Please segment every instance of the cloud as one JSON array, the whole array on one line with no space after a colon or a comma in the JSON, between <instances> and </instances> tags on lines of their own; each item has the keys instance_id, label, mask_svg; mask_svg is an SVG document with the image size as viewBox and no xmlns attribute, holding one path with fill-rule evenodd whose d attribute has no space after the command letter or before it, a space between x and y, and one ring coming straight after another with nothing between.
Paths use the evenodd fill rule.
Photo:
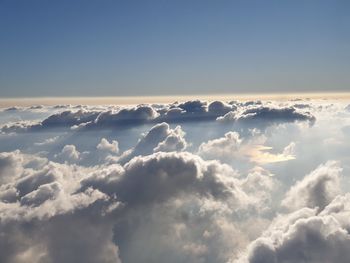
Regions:
<instances>
[{"instance_id":1,"label":"cloud","mask_svg":"<svg viewBox=\"0 0 350 263\"><path fill-rule=\"evenodd\" d=\"M350 204L349 195L338 197L318 215L316 209L306 208L302 208L290 214L282 215L275 220L264 234L250 245L248 251L238 259L233 261L238 263L248 262L252 263L291 262L317 262L321 263L336 262L349 262L350 258L350 254L349 250L350 244L349 225L348 220L344 220L344 216L349 216L349 212L348 208Z\"/></svg>"},{"instance_id":2,"label":"cloud","mask_svg":"<svg viewBox=\"0 0 350 263\"><path fill-rule=\"evenodd\" d=\"M276 181L273 174L269 171L261 167L257 166L248 172L247 176L240 181L240 186L243 191L250 196L252 202L254 202L257 209L264 213L268 212L272 210L272 200L277 188L280 184L280 183Z\"/></svg>"},{"instance_id":3,"label":"cloud","mask_svg":"<svg viewBox=\"0 0 350 263\"><path fill-rule=\"evenodd\" d=\"M227 132L224 136L224 137L208 141L209 142L203 143L201 144L198 151L200 155L205 157L209 159L216 159L225 160L229 162L233 160L232 159L236 157L238 151L239 151L242 141L242 140L237 132Z\"/></svg>"},{"instance_id":4,"label":"cloud","mask_svg":"<svg viewBox=\"0 0 350 263\"><path fill-rule=\"evenodd\" d=\"M19 153L19 151L15 151L13 152L8 152L10 153L4 152L0 153L0 184L3 184L14 179L13 177L20 173L22 168L20 164L23 160L22 161L22 157Z\"/></svg>"},{"instance_id":5,"label":"cloud","mask_svg":"<svg viewBox=\"0 0 350 263\"><path fill-rule=\"evenodd\" d=\"M293 142L285 147L282 153L273 153L269 152L274 148L262 144L267 140L264 136L260 136L256 135L251 138L245 138L245 140L241 139L239 134L236 132L227 132L223 137L211 140L200 145L197 153L207 159L218 159L226 163L231 164L238 161L248 161L260 164L273 163L287 161L295 159L295 143Z\"/></svg>"},{"instance_id":6,"label":"cloud","mask_svg":"<svg viewBox=\"0 0 350 263\"><path fill-rule=\"evenodd\" d=\"M292 101L209 102L194 100L167 104L149 104L134 106L100 106L68 105L1 112L0 120L9 132L26 131L22 133L0 134L0 149L8 151L0 153L0 251L0 262L35 262L99 262L110 263L157 262L199 262L206 263L229 262L348 262L350 202L348 178L340 176L349 172L347 145L336 144L324 151L324 140L331 138L344 142L350 115L344 112L346 104L342 102L306 101L296 103ZM30 123L26 117L23 122L9 123L8 119L21 120L16 115L29 113ZM215 121L224 116L234 117L227 122ZM317 117L317 125L309 125Z\"/></svg>"},{"instance_id":7,"label":"cloud","mask_svg":"<svg viewBox=\"0 0 350 263\"><path fill-rule=\"evenodd\" d=\"M169 129L169 131L167 137L162 141L158 143L157 147L154 148L154 152L163 151L161 152L181 151L185 150L186 149L188 145L185 139L184 140L185 133L181 128L181 126L176 126L175 129Z\"/></svg>"},{"instance_id":8,"label":"cloud","mask_svg":"<svg viewBox=\"0 0 350 263\"><path fill-rule=\"evenodd\" d=\"M210 162L206 162L195 155L186 152L180 153L173 152L169 153L160 152L147 156L139 156L134 158L122 168L117 165L110 167L112 169L102 171L103 177L100 177L100 173L96 173L87 178L82 181L82 189L91 188L100 190L109 194L116 194L119 200L128 204L134 204L163 201L182 192L186 192L208 196L212 196L217 198L230 196L239 198L242 193L235 188L235 179L231 177L234 173L228 166L222 165L214 161Z\"/></svg>"},{"instance_id":9,"label":"cloud","mask_svg":"<svg viewBox=\"0 0 350 263\"><path fill-rule=\"evenodd\" d=\"M307 112L303 112L299 111L292 107L284 107L280 108L267 106L260 106L258 107L254 107L242 108L238 111L234 112L233 111L229 112L223 116L218 118L219 121L224 122L238 122L242 123L246 125L261 125L265 126L270 125L276 123L285 123L299 121L309 121L312 125L316 119L311 113Z\"/></svg>"},{"instance_id":10,"label":"cloud","mask_svg":"<svg viewBox=\"0 0 350 263\"><path fill-rule=\"evenodd\" d=\"M111 111L103 112L99 113L96 119L91 122L87 124L87 127L105 127L116 126L133 125L137 125L145 123L156 118L158 114L155 109L150 106L146 105L146 106L142 105L128 109L122 109L116 112Z\"/></svg>"},{"instance_id":11,"label":"cloud","mask_svg":"<svg viewBox=\"0 0 350 263\"><path fill-rule=\"evenodd\" d=\"M229 220L235 210L244 208L249 201L248 197L240 188L236 174L231 168L216 161L205 161L195 155L185 152L158 152L151 155L135 157L123 166L116 164L85 168L77 165L62 164L47 161L29 165L37 157L31 156L16 152L21 158L19 175L0 187L0 235L12 237L19 232L19 240L6 239L8 243L0 245L1 259L8 261L18 257L24 258L20 262L40 260L54 262L74 262L82 260L89 262L119 262L119 255L124 262L143 259L161 261L168 258L169 262L177 262L179 258L192 261L202 260L209 261L228 258L232 244L227 241L231 235L240 231ZM144 249L137 254L138 244L143 244ZM160 225L168 230L162 233L158 233ZM155 241L143 243L147 238ZM132 227L128 224L135 220L139 223L133 223ZM188 207L195 209L189 214ZM197 240L205 235L203 242ZM92 256L86 249L94 251ZM151 251L158 251L153 257ZM169 251L173 251L173 256L169 256ZM244 239L236 242L241 244ZM26 225L31 227L26 231ZM173 231L178 231L176 237Z\"/></svg>"},{"instance_id":12,"label":"cloud","mask_svg":"<svg viewBox=\"0 0 350 263\"><path fill-rule=\"evenodd\" d=\"M119 145L117 141L115 140L114 140L110 143L107 139L103 138L102 138L100 142L96 147L98 150L103 151L104 151L117 154L119 153Z\"/></svg>"},{"instance_id":13,"label":"cloud","mask_svg":"<svg viewBox=\"0 0 350 263\"><path fill-rule=\"evenodd\" d=\"M282 153L272 153L273 147L257 144L253 144L251 145L246 145L243 150L242 148L242 153L247 157L253 162L258 164L262 164L275 163L289 161L295 159L295 155L290 151L294 150L292 144L287 145L284 149Z\"/></svg>"},{"instance_id":14,"label":"cloud","mask_svg":"<svg viewBox=\"0 0 350 263\"><path fill-rule=\"evenodd\" d=\"M76 149L75 145L65 145L60 153L58 153L55 157L59 160L63 161L63 162L67 161L68 162L75 162L80 160L81 156L80 152Z\"/></svg>"},{"instance_id":15,"label":"cloud","mask_svg":"<svg viewBox=\"0 0 350 263\"><path fill-rule=\"evenodd\" d=\"M185 134L179 125L174 129L170 128L169 124L163 122L154 126L145 134L141 137L135 147L123 153L119 160L120 162L124 163L130 160L134 157L140 155L147 155L156 152L161 151L165 152L176 151L182 151L187 147L187 143L184 138Z\"/></svg>"},{"instance_id":16,"label":"cloud","mask_svg":"<svg viewBox=\"0 0 350 263\"><path fill-rule=\"evenodd\" d=\"M315 170L301 180L296 183L287 193L285 199L282 201L282 205L290 209L296 209L304 207L317 208L322 210L326 206L332 201L334 197L340 193L340 174L342 170L337 162L331 161L325 164L321 165Z\"/></svg>"},{"instance_id":17,"label":"cloud","mask_svg":"<svg viewBox=\"0 0 350 263\"><path fill-rule=\"evenodd\" d=\"M54 136L56 137L49 138L41 142L34 143L34 145L39 146L52 145L56 143L59 138L59 136Z\"/></svg>"},{"instance_id":18,"label":"cloud","mask_svg":"<svg viewBox=\"0 0 350 263\"><path fill-rule=\"evenodd\" d=\"M306 111L289 106L272 107L271 105L265 105L261 102L237 103L227 103L220 101L214 101L208 104L206 101L194 100L180 103L153 105L140 105L132 107L122 108L117 107L113 108L105 107L74 107L64 108L63 112L56 113L39 122L26 122L8 123L1 128L1 132L13 132L36 131L45 129L62 128L85 129L85 130L106 128L131 127L148 123L154 124L163 122L172 123L177 123L207 121L213 121L217 119L222 122L230 122L234 121L240 123L259 126L263 125L267 126L276 123L300 121L308 121L314 124L315 118L313 115Z\"/></svg>"},{"instance_id":19,"label":"cloud","mask_svg":"<svg viewBox=\"0 0 350 263\"><path fill-rule=\"evenodd\" d=\"M59 193L61 189L60 183L54 182L53 183L43 184L39 186L38 186L36 190L30 192L22 197L20 201L22 205L33 206L37 206L41 204L50 199L55 199Z\"/></svg>"},{"instance_id":20,"label":"cloud","mask_svg":"<svg viewBox=\"0 0 350 263\"><path fill-rule=\"evenodd\" d=\"M17 165L16 169L11 172L16 172L15 176L11 176L11 180L2 183L0 187L0 222L4 222L15 219L23 221L30 220L34 218L48 218L63 213L84 207L89 205L97 200L106 198L106 196L96 190L88 189L78 194L74 193L79 186L79 177L86 173L87 168L71 166L66 164L60 164L48 161L42 158L24 154L18 152L8 153L18 157L9 160L11 166Z\"/></svg>"},{"instance_id":21,"label":"cloud","mask_svg":"<svg viewBox=\"0 0 350 263\"><path fill-rule=\"evenodd\" d=\"M295 142L292 142L286 146L283 150L283 153L281 153L285 156L295 156L295 152L296 144Z\"/></svg>"},{"instance_id":22,"label":"cloud","mask_svg":"<svg viewBox=\"0 0 350 263\"><path fill-rule=\"evenodd\" d=\"M119 217L115 226L115 240L120 252L120 257L123 262L138 262L144 260L148 262L176 262L180 261L198 262L218 262L225 261L236 247L242 246L245 241L245 235L236 226L232 219L243 210L255 204L255 200L251 203L252 199L241 190L236 173L228 166L215 161L205 161L196 155L185 152L158 152L151 155L135 157L123 166L116 164L108 166L93 173L88 177L81 181L81 192L89 188L98 190L111 196L115 196L122 205L122 213L116 213ZM232 242L231 237L237 235L236 241ZM142 251L138 250L141 245L143 247Z\"/></svg>"}]
</instances>

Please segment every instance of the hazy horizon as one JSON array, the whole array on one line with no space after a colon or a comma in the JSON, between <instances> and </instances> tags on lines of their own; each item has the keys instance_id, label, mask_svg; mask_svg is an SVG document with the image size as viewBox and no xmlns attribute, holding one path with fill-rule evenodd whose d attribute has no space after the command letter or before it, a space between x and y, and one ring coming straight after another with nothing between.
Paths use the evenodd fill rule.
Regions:
<instances>
[{"instance_id":1,"label":"hazy horizon","mask_svg":"<svg viewBox=\"0 0 350 263\"><path fill-rule=\"evenodd\" d=\"M350 100L350 92L304 92L302 93L247 93L225 94L186 95L150 96L102 96L80 97L76 96L66 97L30 97L26 98L20 97L4 98L0 98L0 107L24 106L39 105L75 104L88 105L107 105L111 104L120 105L133 105L147 103L171 103L175 101L181 102L191 100L202 100L211 101L220 100L224 101L237 100L278 100L309 99L343 100Z\"/></svg>"}]
</instances>

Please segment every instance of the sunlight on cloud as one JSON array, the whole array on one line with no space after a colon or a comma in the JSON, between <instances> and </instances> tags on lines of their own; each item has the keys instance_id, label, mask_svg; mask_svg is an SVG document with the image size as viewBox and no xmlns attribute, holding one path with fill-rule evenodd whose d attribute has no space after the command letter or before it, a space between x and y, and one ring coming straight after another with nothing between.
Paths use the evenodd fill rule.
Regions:
<instances>
[{"instance_id":1,"label":"sunlight on cloud","mask_svg":"<svg viewBox=\"0 0 350 263\"><path fill-rule=\"evenodd\" d=\"M238 263L279 262L349 262L349 217L350 199L349 135L347 131L350 124L349 104L343 101L303 100L204 101L196 99L182 102L132 105L58 105L35 107L13 107L0 110L1 129L0 138L0 237L0 262L101 262L112 263L157 262L201 262L206 263L233 262Z\"/></svg>"},{"instance_id":2,"label":"sunlight on cloud","mask_svg":"<svg viewBox=\"0 0 350 263\"><path fill-rule=\"evenodd\" d=\"M255 145L245 149L242 149L243 154L247 156L252 162L255 162L259 164L265 164L269 163L282 162L292 160L296 158L295 156L290 154L286 153L275 154L271 153L272 147L261 145Z\"/></svg>"}]
</instances>

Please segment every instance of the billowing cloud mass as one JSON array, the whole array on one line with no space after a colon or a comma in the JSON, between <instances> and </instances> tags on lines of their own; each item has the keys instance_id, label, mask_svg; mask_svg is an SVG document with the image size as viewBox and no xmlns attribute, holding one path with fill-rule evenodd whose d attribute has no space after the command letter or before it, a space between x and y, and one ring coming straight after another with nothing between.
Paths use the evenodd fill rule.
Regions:
<instances>
[{"instance_id":1,"label":"billowing cloud mass","mask_svg":"<svg viewBox=\"0 0 350 263\"><path fill-rule=\"evenodd\" d=\"M75 105L13 107L0 110L0 263L59 263L64 262L113 263L158 262L231 263L311 263L350 262L350 222L349 137L346 131L350 124L348 102L319 100L210 102L194 100L167 104L145 104L134 106L99 105L95 106Z\"/></svg>"},{"instance_id":2,"label":"billowing cloud mass","mask_svg":"<svg viewBox=\"0 0 350 263\"><path fill-rule=\"evenodd\" d=\"M129 127L141 125L148 123L154 124L163 122L172 123L179 123L211 121L216 119L222 122L240 122L251 125L258 125L267 126L276 123L303 121L314 123L315 117L308 111L290 105L281 107L270 104L263 106L261 102L239 103L231 102L231 104L219 101L208 103L204 101L195 100L182 103L175 103L167 105L140 105L132 107L124 108L117 107L113 109L107 108L102 110L93 108L75 109L71 109L56 113L37 123L29 122L19 122L3 125L1 129L4 132L34 131L64 127L69 128L92 129Z\"/></svg>"},{"instance_id":3,"label":"billowing cloud mass","mask_svg":"<svg viewBox=\"0 0 350 263\"><path fill-rule=\"evenodd\" d=\"M244 108L239 111L231 111L223 116L218 118L218 120L226 122L236 121L241 122L248 125L255 125L258 123L262 125L269 125L272 123L279 123L299 121L308 121L312 124L315 120L315 117L308 112L302 112L298 111L295 107L282 107L284 108L270 107L263 106L261 107L252 107Z\"/></svg>"},{"instance_id":4,"label":"billowing cloud mass","mask_svg":"<svg viewBox=\"0 0 350 263\"><path fill-rule=\"evenodd\" d=\"M349 211L350 200L348 194L344 196L339 196L321 212L318 214L316 209L302 208L290 214L280 216L275 220L264 234L250 245L247 254L241 258L232 262L257 262L261 263L282 262L317 262L321 263L336 262L349 262L350 258L350 254L349 250L350 244L349 223L348 218L350 215Z\"/></svg>"},{"instance_id":5,"label":"billowing cloud mass","mask_svg":"<svg viewBox=\"0 0 350 263\"><path fill-rule=\"evenodd\" d=\"M224 137L212 140L209 141L201 144L199 148L199 154L204 156L210 159L231 159L236 157L238 151L239 151L242 141L239 136L240 135L236 132L227 132L224 136Z\"/></svg>"},{"instance_id":6,"label":"billowing cloud mass","mask_svg":"<svg viewBox=\"0 0 350 263\"><path fill-rule=\"evenodd\" d=\"M157 152L162 151L162 152L181 151L187 147L187 143L184 137L185 133L179 125L174 129L170 128L169 124L163 122L152 127L147 133L142 135L135 147L126 152L121 156L119 160L124 163L129 160L134 156L152 154L153 152Z\"/></svg>"},{"instance_id":7,"label":"billowing cloud mass","mask_svg":"<svg viewBox=\"0 0 350 263\"><path fill-rule=\"evenodd\" d=\"M296 209L304 207L310 207L322 209L326 206L341 192L340 185L340 175L341 169L336 162L328 162L325 164L320 166L310 174L305 176L302 180L297 182L286 194L285 198L282 202L283 205L291 209Z\"/></svg>"}]
</instances>

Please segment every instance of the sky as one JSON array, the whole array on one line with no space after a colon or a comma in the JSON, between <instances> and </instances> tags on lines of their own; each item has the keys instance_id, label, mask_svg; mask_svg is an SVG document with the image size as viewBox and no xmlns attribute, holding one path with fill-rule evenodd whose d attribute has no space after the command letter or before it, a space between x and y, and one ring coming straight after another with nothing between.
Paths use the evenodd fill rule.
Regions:
<instances>
[{"instance_id":1,"label":"sky","mask_svg":"<svg viewBox=\"0 0 350 263\"><path fill-rule=\"evenodd\" d=\"M195 1L163 1L157 0L149 1L73 0L52 1L34 0L29 1L13 0L0 0L0 97L101 96L127 96L209 94L319 92L350 91L350 31L350 1Z\"/></svg>"}]
</instances>

